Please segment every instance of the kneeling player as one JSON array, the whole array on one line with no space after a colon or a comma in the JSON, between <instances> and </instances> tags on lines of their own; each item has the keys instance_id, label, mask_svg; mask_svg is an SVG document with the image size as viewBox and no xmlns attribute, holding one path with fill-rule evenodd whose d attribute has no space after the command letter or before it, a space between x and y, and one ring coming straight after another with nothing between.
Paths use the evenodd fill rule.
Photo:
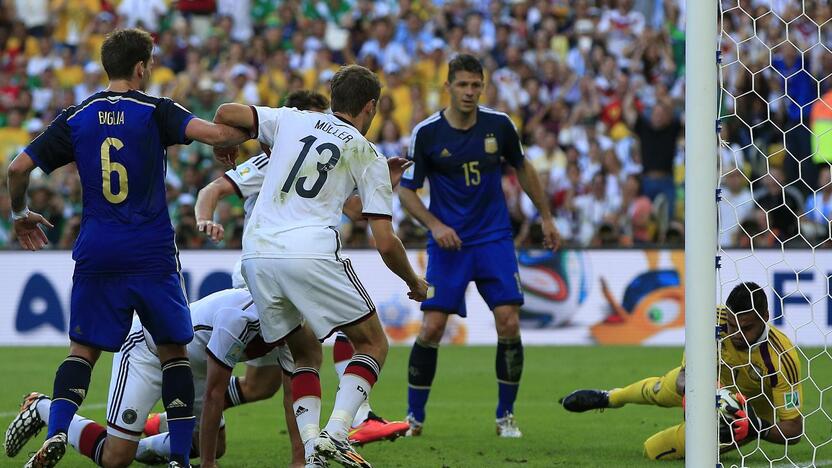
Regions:
<instances>
[{"instance_id":1,"label":"kneeling player","mask_svg":"<svg viewBox=\"0 0 832 468\"><path fill-rule=\"evenodd\" d=\"M189 360L194 373L195 399L195 414L199 419L194 437L194 448L200 452L203 466L209 466L214 457L221 457L225 450L225 435L222 408L231 371L238 362L246 361L250 366L270 366L291 373L294 367L286 348L266 345L260 335L258 317L249 293L243 289L233 289L215 293L192 304L191 309L195 338L187 347ZM167 434L140 439L147 415L168 389L163 387L156 346L138 320L134 320L128 339L114 358L108 400L107 429L88 419L78 416L73 419L68 432L69 444L101 466L128 466L134 459L148 463L164 462L170 455L170 442ZM48 418L51 402L45 395L31 394L6 432L5 445L7 455L15 456L27 441L41 430ZM291 416L287 418L293 449L293 465L303 463L303 451L294 420Z\"/></svg>"},{"instance_id":2,"label":"kneeling player","mask_svg":"<svg viewBox=\"0 0 832 468\"><path fill-rule=\"evenodd\" d=\"M270 156L269 148L263 148L266 152L251 158L210 183L199 192L195 209L200 229L216 241L222 240L224 233L221 225L212 221L213 215L219 200L235 193L243 199L246 225L262 186ZM405 434L409 427L408 423L399 421L390 422L374 414L371 410L369 402L365 401L360 407L353 421L349 436L351 443L363 444L386 439L394 439ZM234 406L255 400L252 396L273 395L280 386L280 381L260 372L252 372L248 369L244 378L232 377L227 393L226 407ZM327 98L318 93L307 91L296 91L287 96L285 106L316 112L324 112L329 106ZM333 350L333 356L336 370L340 380L355 350L345 334L338 332ZM403 172L410 165L405 159L392 157L388 161L392 186L397 186ZM344 214L355 220L363 217L361 200L356 196L352 196L343 207ZM146 433L153 434L166 429L165 415L154 415L148 422ZM233 277L234 288L246 287L237 262ZM291 388L290 377L284 380L284 401Z\"/></svg>"},{"instance_id":3,"label":"kneeling player","mask_svg":"<svg viewBox=\"0 0 832 468\"><path fill-rule=\"evenodd\" d=\"M802 391L799 354L785 334L770 324L767 300L764 290L757 283L741 283L732 290L726 303L727 308L719 312L721 349L720 385L747 396L747 413L741 422L748 430L733 430L733 439L723 423L721 438L735 447L759 438L777 444L795 444L800 441L803 431L803 422L801 412ZM627 404L641 404L665 407L682 407L685 380L684 363L661 377L650 377L621 388L609 390L578 390L560 400L566 410L577 412L608 408L619 408ZM644 442L644 453L647 458L659 460L679 459L685 456L685 424L681 423L654 434Z\"/></svg>"}]
</instances>

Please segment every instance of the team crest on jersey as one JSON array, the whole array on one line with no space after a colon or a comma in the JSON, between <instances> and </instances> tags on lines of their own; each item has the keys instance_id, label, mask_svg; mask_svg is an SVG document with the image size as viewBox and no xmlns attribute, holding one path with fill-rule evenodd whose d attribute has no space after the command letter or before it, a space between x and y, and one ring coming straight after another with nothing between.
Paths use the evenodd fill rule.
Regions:
<instances>
[{"instance_id":1,"label":"team crest on jersey","mask_svg":"<svg viewBox=\"0 0 832 468\"><path fill-rule=\"evenodd\" d=\"M137 413L135 410L131 409L126 409L122 414L122 418L123 422L129 425L135 423L137 419Z\"/></svg>"},{"instance_id":2,"label":"team crest on jersey","mask_svg":"<svg viewBox=\"0 0 832 468\"><path fill-rule=\"evenodd\" d=\"M800 405L799 395L798 392L792 392L785 395L785 409L794 409L799 407Z\"/></svg>"},{"instance_id":3,"label":"team crest on jersey","mask_svg":"<svg viewBox=\"0 0 832 468\"><path fill-rule=\"evenodd\" d=\"M444 149L440 152L440 157L442 158L446 158L451 156L451 155L450 151L446 148L442 148Z\"/></svg>"},{"instance_id":4,"label":"team crest on jersey","mask_svg":"<svg viewBox=\"0 0 832 468\"><path fill-rule=\"evenodd\" d=\"M498 152L498 145L497 140L494 134L490 133L486 135L484 142L484 149L486 153L492 154Z\"/></svg>"}]
</instances>

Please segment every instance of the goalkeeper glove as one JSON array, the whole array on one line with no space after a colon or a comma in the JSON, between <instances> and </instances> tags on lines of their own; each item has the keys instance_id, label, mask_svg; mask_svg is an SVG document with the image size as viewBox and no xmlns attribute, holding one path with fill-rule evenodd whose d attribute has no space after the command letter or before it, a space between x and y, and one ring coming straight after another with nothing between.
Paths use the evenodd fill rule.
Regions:
<instances>
[{"instance_id":1,"label":"goalkeeper glove","mask_svg":"<svg viewBox=\"0 0 832 468\"><path fill-rule=\"evenodd\" d=\"M757 416L752 406L748 405L747 400L742 394L738 393L737 400L739 404L739 408L728 408L728 411L734 419L729 423L730 432L733 436L734 441L741 442L749 438L760 438L765 439L771 427L771 423ZM720 441L722 442L724 436L722 426L720 429Z\"/></svg>"}]
</instances>

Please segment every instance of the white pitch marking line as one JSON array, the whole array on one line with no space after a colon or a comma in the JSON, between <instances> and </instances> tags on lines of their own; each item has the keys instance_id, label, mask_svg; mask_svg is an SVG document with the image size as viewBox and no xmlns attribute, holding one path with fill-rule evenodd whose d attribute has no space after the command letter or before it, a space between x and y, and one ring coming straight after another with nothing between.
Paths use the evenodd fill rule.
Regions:
<instances>
[{"instance_id":1,"label":"white pitch marking line","mask_svg":"<svg viewBox=\"0 0 832 468\"><path fill-rule=\"evenodd\" d=\"M107 407L107 403L92 403L88 404L82 404L81 408L80 408L79 412L83 413L84 410L89 409L95 410L102 409ZM6 418L10 417L15 416L20 412L16 410L17 411L0 412L0 418Z\"/></svg>"},{"instance_id":2,"label":"white pitch marking line","mask_svg":"<svg viewBox=\"0 0 832 468\"><path fill-rule=\"evenodd\" d=\"M819 467L832 466L832 460L829 459L825 460L816 460L813 465L811 461L805 462L801 462L797 465L789 463L790 464L783 464L771 465L771 468L794 468L795 466L806 467Z\"/></svg>"}]
</instances>

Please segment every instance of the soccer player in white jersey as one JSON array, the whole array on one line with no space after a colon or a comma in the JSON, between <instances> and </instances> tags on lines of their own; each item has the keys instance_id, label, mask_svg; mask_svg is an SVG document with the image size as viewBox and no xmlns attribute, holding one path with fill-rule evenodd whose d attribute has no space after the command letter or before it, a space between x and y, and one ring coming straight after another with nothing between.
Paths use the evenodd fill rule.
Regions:
<instances>
[{"instance_id":1,"label":"soccer player in white jersey","mask_svg":"<svg viewBox=\"0 0 832 468\"><path fill-rule=\"evenodd\" d=\"M267 342L287 340L297 365L292 381L295 414L306 451L307 466L325 466L329 458L351 467L371 466L348 444L348 432L358 408L367 398L387 355L388 343L370 298L347 259L342 257L337 227L343 204L357 188L378 249L387 266L409 286L409 297L420 302L427 296L428 284L412 269L403 246L392 228L392 187L386 163L364 136L374 118L381 87L377 77L364 67L353 65L341 68L331 79L332 115L287 108L276 109L224 103L213 120L250 131L262 144L279 149L280 157L269 162L264 183L244 233L242 271L260 315L261 330ZM318 374L322 358L320 341L340 328L349 338L356 350L341 379L332 414L324 430L320 431L320 380Z\"/></svg>"},{"instance_id":2,"label":"soccer player in white jersey","mask_svg":"<svg viewBox=\"0 0 832 468\"><path fill-rule=\"evenodd\" d=\"M194 374L196 429L193 439L203 461L220 457L225 452L225 434L222 414L224 395L233 367L241 361L251 366L279 366L289 373L294 369L287 347L266 343L260 333L258 316L248 293L245 289L232 289L214 293L190 305L194 338L187 346L187 355ZM67 432L69 444L100 466L127 466L135 459L147 463L160 463L170 458L170 439L167 433L140 439L147 416L162 396L162 371L158 364L158 348L138 318L134 318L131 330L124 344L113 360L107 411L107 428L79 415L74 416ZM49 417L51 399L41 394L33 393L28 396L23 409L11 423L6 433L5 444L7 455L14 456L45 424ZM295 445L300 446L300 442L290 424L290 435ZM216 430L207 435L201 428L216 425ZM120 443L106 443L112 437L119 439ZM293 461L300 464L302 458Z\"/></svg>"}]
</instances>

